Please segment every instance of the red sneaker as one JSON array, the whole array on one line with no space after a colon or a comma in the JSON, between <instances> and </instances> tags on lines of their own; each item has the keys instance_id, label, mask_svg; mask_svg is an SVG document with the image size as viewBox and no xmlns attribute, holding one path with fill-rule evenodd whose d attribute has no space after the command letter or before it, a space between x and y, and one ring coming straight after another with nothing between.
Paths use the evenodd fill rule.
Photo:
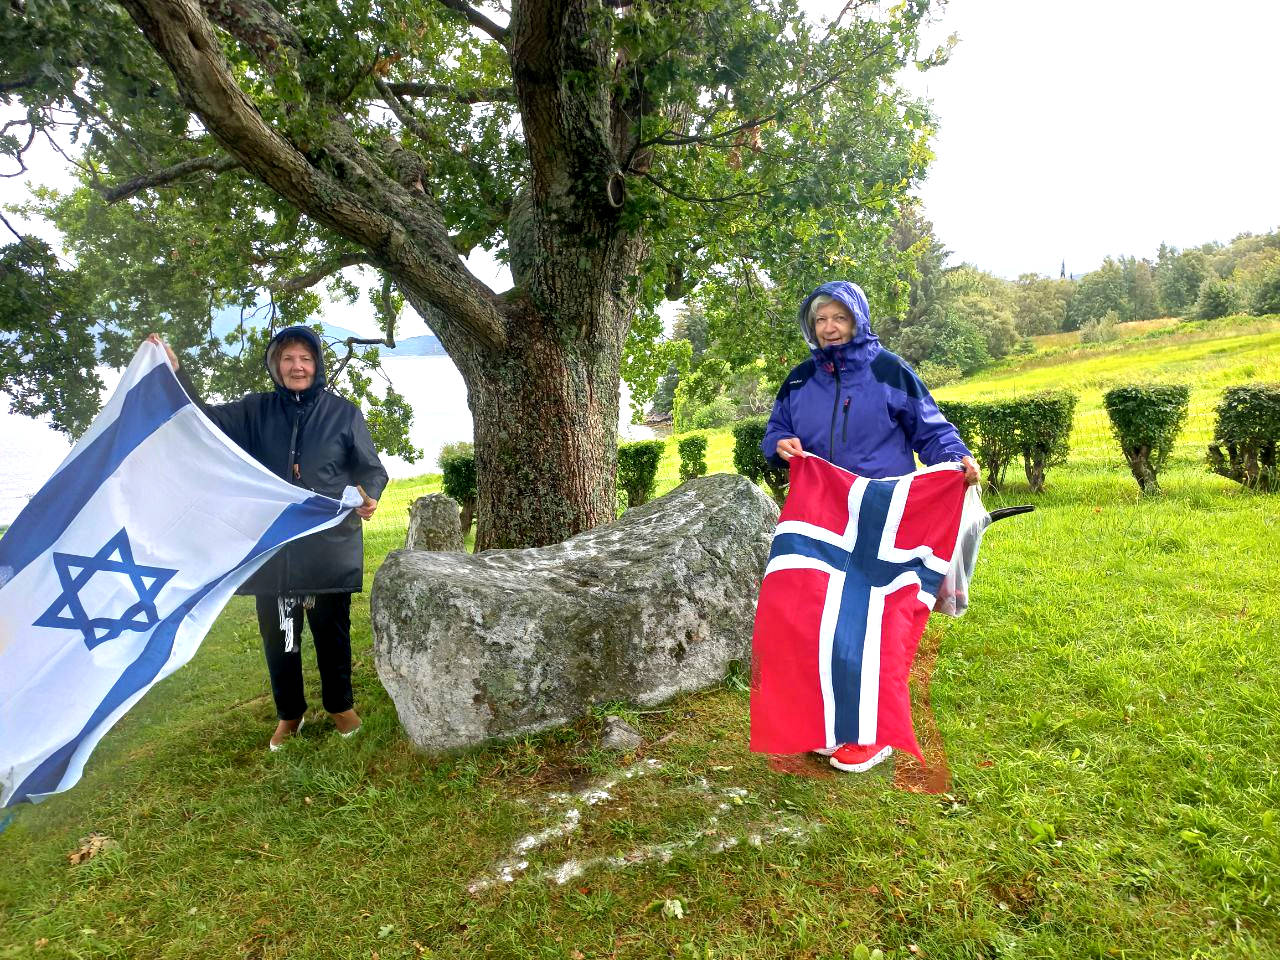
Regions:
<instances>
[{"instance_id":1,"label":"red sneaker","mask_svg":"<svg viewBox=\"0 0 1280 960\"><path fill-rule=\"evenodd\" d=\"M842 745L830 758L829 763L837 769L847 772L864 772L874 767L892 755L893 750L891 746L849 744Z\"/></svg>"}]
</instances>

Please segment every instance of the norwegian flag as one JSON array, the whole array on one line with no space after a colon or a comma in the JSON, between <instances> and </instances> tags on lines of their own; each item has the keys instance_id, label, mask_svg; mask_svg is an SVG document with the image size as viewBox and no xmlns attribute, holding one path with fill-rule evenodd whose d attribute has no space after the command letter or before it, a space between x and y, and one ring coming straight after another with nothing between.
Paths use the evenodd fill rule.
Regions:
<instances>
[{"instance_id":1,"label":"norwegian flag","mask_svg":"<svg viewBox=\"0 0 1280 960\"><path fill-rule=\"evenodd\" d=\"M945 463L899 478L862 478L808 454L791 460L789 494L776 530L760 594L754 627L750 750L785 755L847 743L891 745L922 758L911 721L908 674L927 619L952 563L965 496L962 465Z\"/></svg>"}]
</instances>

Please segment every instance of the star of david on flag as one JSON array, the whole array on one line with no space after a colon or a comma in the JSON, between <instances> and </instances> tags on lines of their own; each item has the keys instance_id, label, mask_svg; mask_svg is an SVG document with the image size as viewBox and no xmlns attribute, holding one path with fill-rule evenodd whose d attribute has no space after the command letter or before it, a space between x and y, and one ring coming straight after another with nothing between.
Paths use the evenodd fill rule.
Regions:
<instances>
[{"instance_id":1,"label":"star of david on flag","mask_svg":"<svg viewBox=\"0 0 1280 960\"><path fill-rule=\"evenodd\" d=\"M126 530L122 528L91 558L53 551L52 558L63 592L36 622L34 626L67 627L80 630L89 649L116 637L126 630L143 631L157 625L159 620L155 604L156 595L173 576L177 570L135 564ZM119 615L88 616L80 592L89 588L95 574L119 574L127 577L138 597Z\"/></svg>"},{"instance_id":2,"label":"star of david on flag","mask_svg":"<svg viewBox=\"0 0 1280 960\"><path fill-rule=\"evenodd\" d=\"M786 754L849 743L891 745L922 758L911 721L908 675L926 621L940 594L953 592L949 579L966 499L966 486L960 464L941 464L900 478L872 479L857 476L814 456L791 460L789 494L774 537L758 603L753 638L750 748L758 752ZM944 606L954 613L954 601Z\"/></svg>"},{"instance_id":3,"label":"star of david on flag","mask_svg":"<svg viewBox=\"0 0 1280 960\"><path fill-rule=\"evenodd\" d=\"M314 494L274 476L223 435L187 397L158 344L144 343L103 410L56 471L0 539L0 805L7 806L65 790L78 781L91 751L116 721L156 683L190 660L233 591L285 543L340 523L363 498L351 487L340 500Z\"/></svg>"}]
</instances>

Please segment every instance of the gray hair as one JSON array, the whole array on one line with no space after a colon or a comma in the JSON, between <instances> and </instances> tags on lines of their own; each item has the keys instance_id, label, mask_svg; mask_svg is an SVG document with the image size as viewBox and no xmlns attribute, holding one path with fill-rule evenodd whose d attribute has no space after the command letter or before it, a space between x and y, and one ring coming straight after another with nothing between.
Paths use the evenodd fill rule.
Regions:
<instances>
[{"instance_id":1,"label":"gray hair","mask_svg":"<svg viewBox=\"0 0 1280 960\"><path fill-rule=\"evenodd\" d=\"M808 308L806 320L811 330L815 330L816 326L817 314L821 307L837 301L835 297L825 294L821 294L814 297ZM840 306L844 306L843 302L840 302Z\"/></svg>"}]
</instances>

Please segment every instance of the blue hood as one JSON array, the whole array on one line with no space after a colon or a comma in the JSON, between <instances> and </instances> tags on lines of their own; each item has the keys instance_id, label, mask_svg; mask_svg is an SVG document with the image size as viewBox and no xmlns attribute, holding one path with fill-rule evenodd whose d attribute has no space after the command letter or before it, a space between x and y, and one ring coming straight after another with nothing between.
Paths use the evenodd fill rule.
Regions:
<instances>
[{"instance_id":1,"label":"blue hood","mask_svg":"<svg viewBox=\"0 0 1280 960\"><path fill-rule=\"evenodd\" d=\"M316 374L312 385L300 395L300 399L306 399L316 395L325 388L327 382L324 367L324 354L321 342L316 332L308 327L299 325L284 328L277 332L268 344L264 356L264 362L277 392L292 396L294 392L287 389L279 382L272 362L273 354L284 339L301 339L309 344L316 358Z\"/></svg>"},{"instance_id":2,"label":"blue hood","mask_svg":"<svg viewBox=\"0 0 1280 960\"><path fill-rule=\"evenodd\" d=\"M906 475L914 470L916 454L927 465L960 460L970 453L953 426L941 414L923 382L903 360L882 347L870 328L868 303L862 290L853 283L838 281L822 284L804 300L798 319L813 356L795 367L781 384L761 445L762 452L776 468L786 465L777 455L777 442L790 436L799 439L804 449L861 476L876 478ZM833 347L819 348L807 314L814 297L825 294L846 307L855 321L851 341Z\"/></svg>"},{"instance_id":3,"label":"blue hood","mask_svg":"<svg viewBox=\"0 0 1280 960\"><path fill-rule=\"evenodd\" d=\"M865 294L858 285L847 281L830 281L821 285L806 297L800 308L797 321L816 362L838 365L842 367L866 365L882 349L876 335L872 332L869 322L869 306ZM814 299L822 295L829 296L846 307L854 319L854 329L852 339L847 343L832 347L819 347L816 335L808 316L810 306Z\"/></svg>"}]
</instances>

